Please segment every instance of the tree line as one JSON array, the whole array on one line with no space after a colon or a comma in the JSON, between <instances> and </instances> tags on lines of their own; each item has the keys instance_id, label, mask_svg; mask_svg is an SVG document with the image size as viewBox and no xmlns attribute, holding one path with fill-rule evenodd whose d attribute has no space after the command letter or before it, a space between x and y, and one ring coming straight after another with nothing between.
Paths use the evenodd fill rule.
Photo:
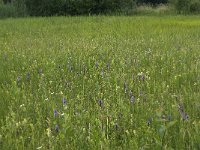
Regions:
<instances>
[{"instance_id":1,"label":"tree line","mask_svg":"<svg viewBox=\"0 0 200 150\"><path fill-rule=\"evenodd\" d=\"M0 0L0 14L5 12L7 11L11 13L14 11L16 15L21 16L25 15L32 16L42 16L65 15L78 15L101 14L110 14L118 12L119 13L125 13L130 12L136 9L138 5L149 4L147 5L155 6L159 4L164 4L168 3L174 5L174 6L177 10L178 13L185 13L189 12L200 13L200 0Z\"/></svg>"}]
</instances>

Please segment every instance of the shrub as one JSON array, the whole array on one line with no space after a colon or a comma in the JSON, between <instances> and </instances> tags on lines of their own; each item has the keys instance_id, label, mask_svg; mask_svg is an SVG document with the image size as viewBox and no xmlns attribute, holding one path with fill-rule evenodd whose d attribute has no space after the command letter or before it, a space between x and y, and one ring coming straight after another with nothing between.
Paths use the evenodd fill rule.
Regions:
<instances>
[{"instance_id":1,"label":"shrub","mask_svg":"<svg viewBox=\"0 0 200 150\"><path fill-rule=\"evenodd\" d=\"M0 18L15 17L17 16L17 12L15 7L11 4L0 4Z\"/></svg>"},{"instance_id":2,"label":"shrub","mask_svg":"<svg viewBox=\"0 0 200 150\"><path fill-rule=\"evenodd\" d=\"M12 3L16 10L16 15L19 16L26 16L27 14L25 2L25 0L12 0Z\"/></svg>"},{"instance_id":3,"label":"shrub","mask_svg":"<svg viewBox=\"0 0 200 150\"><path fill-rule=\"evenodd\" d=\"M177 13L184 14L189 13L190 7L190 0L177 0L176 5L175 3L176 10L179 12Z\"/></svg>"},{"instance_id":4,"label":"shrub","mask_svg":"<svg viewBox=\"0 0 200 150\"><path fill-rule=\"evenodd\" d=\"M23 16L27 15L26 8L24 0L0 0L0 18L13 17Z\"/></svg>"},{"instance_id":5,"label":"shrub","mask_svg":"<svg viewBox=\"0 0 200 150\"><path fill-rule=\"evenodd\" d=\"M200 13L200 1L196 1L198 0L194 1L193 1L190 6L190 12L192 13L196 13L196 14Z\"/></svg>"}]
</instances>

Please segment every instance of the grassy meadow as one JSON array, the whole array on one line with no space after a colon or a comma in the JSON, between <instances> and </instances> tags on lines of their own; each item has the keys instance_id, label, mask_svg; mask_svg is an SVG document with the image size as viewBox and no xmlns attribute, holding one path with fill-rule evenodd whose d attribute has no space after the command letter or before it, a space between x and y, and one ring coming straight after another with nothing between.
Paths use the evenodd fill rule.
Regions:
<instances>
[{"instance_id":1,"label":"grassy meadow","mask_svg":"<svg viewBox=\"0 0 200 150\"><path fill-rule=\"evenodd\" d=\"M155 17L151 16L117 17L96 16L94 17L59 17L10 19L0 20L0 150L26 150L39 149L43 150L78 149L86 149L101 150L114 149L167 150L178 149L196 150L200 149L200 16L171 16Z\"/></svg>"}]
</instances>

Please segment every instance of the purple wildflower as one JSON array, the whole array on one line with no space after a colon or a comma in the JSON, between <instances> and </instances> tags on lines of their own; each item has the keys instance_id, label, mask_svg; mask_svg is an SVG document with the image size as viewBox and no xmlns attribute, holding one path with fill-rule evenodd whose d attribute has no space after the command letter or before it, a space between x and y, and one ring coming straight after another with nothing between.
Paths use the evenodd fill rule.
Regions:
<instances>
[{"instance_id":1,"label":"purple wildflower","mask_svg":"<svg viewBox=\"0 0 200 150\"><path fill-rule=\"evenodd\" d=\"M30 78L30 72L28 72L26 77L28 81Z\"/></svg>"},{"instance_id":2,"label":"purple wildflower","mask_svg":"<svg viewBox=\"0 0 200 150\"><path fill-rule=\"evenodd\" d=\"M141 76L142 81L146 80L145 79L145 76L143 72Z\"/></svg>"},{"instance_id":3,"label":"purple wildflower","mask_svg":"<svg viewBox=\"0 0 200 150\"><path fill-rule=\"evenodd\" d=\"M56 124L55 129L56 132L59 132L59 128L58 124Z\"/></svg>"},{"instance_id":4,"label":"purple wildflower","mask_svg":"<svg viewBox=\"0 0 200 150\"><path fill-rule=\"evenodd\" d=\"M182 104L180 104L179 103L178 108L183 120L188 120L189 119L189 115L184 111L184 108Z\"/></svg>"},{"instance_id":5,"label":"purple wildflower","mask_svg":"<svg viewBox=\"0 0 200 150\"><path fill-rule=\"evenodd\" d=\"M171 121L172 119L171 115L168 115L168 121Z\"/></svg>"},{"instance_id":6,"label":"purple wildflower","mask_svg":"<svg viewBox=\"0 0 200 150\"><path fill-rule=\"evenodd\" d=\"M98 103L101 108L103 107L103 100L101 99L97 101L99 102Z\"/></svg>"},{"instance_id":7,"label":"purple wildflower","mask_svg":"<svg viewBox=\"0 0 200 150\"><path fill-rule=\"evenodd\" d=\"M116 122L115 125L114 125L116 130L120 129L119 128L119 126Z\"/></svg>"},{"instance_id":8,"label":"purple wildflower","mask_svg":"<svg viewBox=\"0 0 200 150\"><path fill-rule=\"evenodd\" d=\"M64 107L65 106L67 102L65 97L64 99L63 97L62 102Z\"/></svg>"},{"instance_id":9,"label":"purple wildflower","mask_svg":"<svg viewBox=\"0 0 200 150\"><path fill-rule=\"evenodd\" d=\"M184 112L180 115L182 115L183 120L188 120L189 119L189 115L185 112Z\"/></svg>"},{"instance_id":10,"label":"purple wildflower","mask_svg":"<svg viewBox=\"0 0 200 150\"><path fill-rule=\"evenodd\" d=\"M56 117L58 113L56 109L54 109L54 117Z\"/></svg>"},{"instance_id":11,"label":"purple wildflower","mask_svg":"<svg viewBox=\"0 0 200 150\"><path fill-rule=\"evenodd\" d=\"M152 122L152 118L151 117L147 119L147 124L149 127Z\"/></svg>"}]
</instances>

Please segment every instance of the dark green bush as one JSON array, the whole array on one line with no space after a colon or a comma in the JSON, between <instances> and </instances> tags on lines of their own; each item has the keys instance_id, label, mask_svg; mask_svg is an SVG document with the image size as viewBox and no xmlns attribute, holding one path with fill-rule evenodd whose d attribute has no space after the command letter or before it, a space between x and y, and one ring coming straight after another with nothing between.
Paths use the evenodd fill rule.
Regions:
<instances>
[{"instance_id":1,"label":"dark green bush","mask_svg":"<svg viewBox=\"0 0 200 150\"><path fill-rule=\"evenodd\" d=\"M168 2L168 0L137 0L137 3L140 4L150 4L155 5L160 4L164 4Z\"/></svg>"},{"instance_id":2,"label":"dark green bush","mask_svg":"<svg viewBox=\"0 0 200 150\"><path fill-rule=\"evenodd\" d=\"M71 15L98 14L122 11L126 11L132 9L135 5L135 0L87 0L25 0L25 2L28 12L31 16L43 16L60 15L64 15L68 14Z\"/></svg>"},{"instance_id":3,"label":"dark green bush","mask_svg":"<svg viewBox=\"0 0 200 150\"><path fill-rule=\"evenodd\" d=\"M26 6L24 0L11 0L13 1L9 0L11 1L7 0L8 1L4 0L0 0L0 18L12 17L25 16L27 15L26 8Z\"/></svg>"},{"instance_id":4,"label":"dark green bush","mask_svg":"<svg viewBox=\"0 0 200 150\"><path fill-rule=\"evenodd\" d=\"M177 0L176 4L175 5L176 9L178 13L183 14L189 13L190 9L190 0Z\"/></svg>"},{"instance_id":5,"label":"dark green bush","mask_svg":"<svg viewBox=\"0 0 200 150\"><path fill-rule=\"evenodd\" d=\"M196 0L197 1L193 1L190 6L190 12L192 13L199 14L200 12L200 1Z\"/></svg>"},{"instance_id":6,"label":"dark green bush","mask_svg":"<svg viewBox=\"0 0 200 150\"><path fill-rule=\"evenodd\" d=\"M101 14L119 14L133 14L136 10L136 4L141 5L139 4L143 4L153 6L152 9L155 9L155 6L158 6L158 4L163 3L167 3L167 2L171 4L170 6L174 6L178 13L182 14L195 13L200 13L200 0L0 0L0 17L4 17L8 16L9 17L24 16L28 15L33 16L42 16L65 15L78 15Z\"/></svg>"},{"instance_id":7,"label":"dark green bush","mask_svg":"<svg viewBox=\"0 0 200 150\"><path fill-rule=\"evenodd\" d=\"M0 4L0 18L15 17L17 16L17 12L15 7L13 5L9 4Z\"/></svg>"}]
</instances>

